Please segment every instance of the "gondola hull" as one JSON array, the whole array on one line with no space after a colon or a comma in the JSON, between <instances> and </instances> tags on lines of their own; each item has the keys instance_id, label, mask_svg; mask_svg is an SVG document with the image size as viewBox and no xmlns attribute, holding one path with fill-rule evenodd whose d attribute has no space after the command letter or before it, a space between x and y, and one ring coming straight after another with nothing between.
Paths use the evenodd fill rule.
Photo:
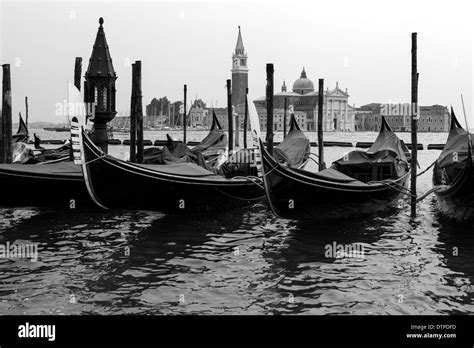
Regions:
<instances>
[{"instance_id":1,"label":"gondola hull","mask_svg":"<svg viewBox=\"0 0 474 348\"><path fill-rule=\"evenodd\" d=\"M332 221L374 214L395 208L401 195L401 186L406 187L408 175L406 175L392 185L376 184L370 186L345 183L336 183L324 180L319 180L302 171L292 170L275 162L268 152L264 150L262 158L265 176L265 186L272 211L277 215L286 219L321 221Z\"/></svg>"},{"instance_id":2,"label":"gondola hull","mask_svg":"<svg viewBox=\"0 0 474 348\"><path fill-rule=\"evenodd\" d=\"M65 209L77 209L93 206L86 189L81 170L81 167L71 163L63 163L44 165L10 164L0 164L0 184L2 188L2 193L0 196L0 206L19 206L62 207Z\"/></svg>"},{"instance_id":3,"label":"gondola hull","mask_svg":"<svg viewBox=\"0 0 474 348\"><path fill-rule=\"evenodd\" d=\"M246 179L227 179L213 174L194 164L160 165L141 165L125 162L104 154L91 142L87 135L83 134L82 139L83 172L90 195L96 204L104 208L116 209L148 210L169 213L185 214L204 213L214 211L224 211L261 201L265 194L262 186Z\"/></svg>"},{"instance_id":4,"label":"gondola hull","mask_svg":"<svg viewBox=\"0 0 474 348\"><path fill-rule=\"evenodd\" d=\"M456 117L451 107L451 123L447 141L442 151L435 164L433 172L433 186L437 199L440 212L447 217L460 222L474 219L474 172L472 152L472 142L474 138L470 133L463 129Z\"/></svg>"},{"instance_id":5,"label":"gondola hull","mask_svg":"<svg viewBox=\"0 0 474 348\"><path fill-rule=\"evenodd\" d=\"M474 219L474 170L471 159L453 183L449 185L437 185L435 178L440 176L435 172L439 169L435 168L433 181L440 212L447 217L460 222Z\"/></svg>"}]
</instances>

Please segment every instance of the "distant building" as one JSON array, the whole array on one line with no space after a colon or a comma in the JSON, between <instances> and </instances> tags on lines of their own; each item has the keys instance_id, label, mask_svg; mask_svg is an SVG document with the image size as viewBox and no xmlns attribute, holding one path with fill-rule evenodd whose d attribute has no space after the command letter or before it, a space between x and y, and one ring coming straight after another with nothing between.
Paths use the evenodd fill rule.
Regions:
<instances>
[{"instance_id":1,"label":"distant building","mask_svg":"<svg viewBox=\"0 0 474 348\"><path fill-rule=\"evenodd\" d=\"M283 126L284 113L284 109L274 109L273 114L273 123L274 131L283 131L284 127ZM307 116L306 112L302 111L295 111L294 114L297 122L299 126L302 130L307 130ZM265 132L267 128L267 116L265 108L257 108L257 112L259 117L260 125L261 132ZM289 129L290 115L288 111L286 120L287 126L287 130Z\"/></svg>"},{"instance_id":2,"label":"distant building","mask_svg":"<svg viewBox=\"0 0 474 348\"><path fill-rule=\"evenodd\" d=\"M396 105L376 103L371 103L360 107L356 112L355 119L356 131L379 131L381 122L381 116L384 115L388 123L393 130L398 132L411 131L411 110L409 104L400 104ZM431 106L420 106L420 117L418 121L418 132L449 132L450 117L449 112L447 107L440 105L433 105Z\"/></svg>"},{"instance_id":3,"label":"distant building","mask_svg":"<svg viewBox=\"0 0 474 348\"><path fill-rule=\"evenodd\" d=\"M299 78L294 82L292 92L288 92L284 81L282 86L281 92L274 94L274 109L284 109L284 103L286 97L288 107L292 106L295 112L304 112L306 115L306 125L303 129L309 131L317 131L318 95L318 91L314 91L314 84L307 76L304 67ZM339 88L338 83L336 83L336 87L330 91L328 87L324 93L323 114L323 123L324 131L355 131L355 125L354 118L355 114L355 109L349 105L348 101L349 95L346 88L345 92ZM266 96L253 100L257 109L262 109L266 108Z\"/></svg>"},{"instance_id":4,"label":"distant building","mask_svg":"<svg viewBox=\"0 0 474 348\"><path fill-rule=\"evenodd\" d=\"M209 112L209 109L206 109L198 107L192 107L189 113L190 125L193 127L199 127L207 125L207 120ZM211 117L211 121L212 123L212 119Z\"/></svg>"},{"instance_id":5,"label":"distant building","mask_svg":"<svg viewBox=\"0 0 474 348\"><path fill-rule=\"evenodd\" d=\"M168 117L163 115L164 116L143 116L143 125L144 129L150 129L169 125L169 121ZM110 122L110 126L111 126L115 129L128 129L130 126L130 116L117 116Z\"/></svg>"}]
</instances>

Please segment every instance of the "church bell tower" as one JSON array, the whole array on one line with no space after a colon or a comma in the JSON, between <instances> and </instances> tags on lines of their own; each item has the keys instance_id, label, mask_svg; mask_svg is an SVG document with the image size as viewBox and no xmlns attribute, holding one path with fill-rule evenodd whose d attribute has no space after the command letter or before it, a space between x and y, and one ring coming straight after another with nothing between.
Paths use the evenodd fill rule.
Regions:
<instances>
[{"instance_id":1,"label":"church bell tower","mask_svg":"<svg viewBox=\"0 0 474 348\"><path fill-rule=\"evenodd\" d=\"M116 115L116 94L115 83L117 76L112 64L112 59L110 54L103 27L104 21L102 17L99 20L99 27L87 70L85 74L84 91L84 99L86 103L93 103L95 112L92 119L92 115L88 115L94 124L92 132L90 135L93 142L105 152L107 152L108 145L107 128L107 123L111 121Z\"/></svg>"},{"instance_id":2,"label":"church bell tower","mask_svg":"<svg viewBox=\"0 0 474 348\"><path fill-rule=\"evenodd\" d=\"M240 26L237 28L239 29L237 41L236 45L235 50L232 56L232 104L234 107L236 113L240 115L244 115L245 111L245 97L246 89L248 86L248 76L247 55L243 43Z\"/></svg>"}]
</instances>

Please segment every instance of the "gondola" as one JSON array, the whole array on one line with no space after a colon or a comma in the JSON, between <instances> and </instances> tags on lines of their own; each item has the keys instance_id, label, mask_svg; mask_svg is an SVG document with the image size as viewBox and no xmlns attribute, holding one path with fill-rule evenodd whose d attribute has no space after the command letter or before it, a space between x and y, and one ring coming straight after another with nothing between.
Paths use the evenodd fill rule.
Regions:
<instances>
[{"instance_id":1,"label":"gondola","mask_svg":"<svg viewBox=\"0 0 474 348\"><path fill-rule=\"evenodd\" d=\"M334 163L331 167L318 172L312 172L293 167L280 163L265 149L260 139L260 146L262 158L264 183L267 199L272 210L276 215L285 218L299 220L312 220L319 221L344 219L377 213L393 207L395 203L406 189L406 185L409 175L409 168L407 159L405 155L406 147L390 128L383 116L381 130L375 142L368 151L354 150Z\"/></svg>"},{"instance_id":2,"label":"gondola","mask_svg":"<svg viewBox=\"0 0 474 348\"><path fill-rule=\"evenodd\" d=\"M0 185L4 188L0 200L0 206L62 206L68 209L72 207L77 208L87 208L96 206L90 198L85 184L81 166L73 163L70 155L71 147L70 142L55 149L44 149L40 144L40 140L34 133L34 143L37 154L30 154L20 162L12 164L0 164ZM120 191L120 186L115 189Z\"/></svg>"},{"instance_id":3,"label":"gondola","mask_svg":"<svg viewBox=\"0 0 474 348\"><path fill-rule=\"evenodd\" d=\"M34 144L37 154L35 154L30 163L46 164L72 161L72 147L69 141L65 142L65 144L53 149L46 149L41 146L41 141L39 137L34 133Z\"/></svg>"},{"instance_id":4,"label":"gondola","mask_svg":"<svg viewBox=\"0 0 474 348\"><path fill-rule=\"evenodd\" d=\"M27 126L22 117L20 113L19 118L19 127L16 133L17 134L12 135L12 143L20 143L27 142L29 137L29 134Z\"/></svg>"},{"instance_id":5,"label":"gondola","mask_svg":"<svg viewBox=\"0 0 474 348\"><path fill-rule=\"evenodd\" d=\"M226 157L222 155L227 153L228 145L228 139L218 120L214 112L211 128L207 136L198 144L192 148L180 141L175 141L167 134L167 144L163 148L153 147L149 147L144 150L144 164L170 164L192 162L205 167L208 169L218 167Z\"/></svg>"},{"instance_id":6,"label":"gondola","mask_svg":"<svg viewBox=\"0 0 474 348\"><path fill-rule=\"evenodd\" d=\"M0 164L0 184L2 187L2 193L0 196L0 206L45 206L62 207L66 209L78 209L92 205L84 183L81 167L72 162L43 165L33 164Z\"/></svg>"},{"instance_id":7,"label":"gondola","mask_svg":"<svg viewBox=\"0 0 474 348\"><path fill-rule=\"evenodd\" d=\"M19 126L16 134L12 135L12 149L11 147L12 155L12 163L28 163L34 155L32 150L28 147L27 143L29 139L29 134L27 126L22 117L20 112L19 117Z\"/></svg>"},{"instance_id":8,"label":"gondola","mask_svg":"<svg viewBox=\"0 0 474 348\"><path fill-rule=\"evenodd\" d=\"M474 171L472 153L472 141L474 137L461 127L452 109L451 110L451 123L450 130L447 141L440 155L436 161L433 172L433 186L438 203L440 212L447 217L457 221L473 220L474 216Z\"/></svg>"},{"instance_id":9,"label":"gondola","mask_svg":"<svg viewBox=\"0 0 474 348\"><path fill-rule=\"evenodd\" d=\"M281 143L277 146L273 148L273 157L280 163L292 167L303 169L309 161L311 148L309 140L301 130L296 121L294 114L290 115L289 130ZM229 178L237 176L258 176L257 168L254 164L254 148L248 149L241 149L230 156L228 161L221 166L217 172Z\"/></svg>"},{"instance_id":10,"label":"gondola","mask_svg":"<svg viewBox=\"0 0 474 348\"><path fill-rule=\"evenodd\" d=\"M167 213L188 214L227 210L257 202L263 199L265 195L263 187L257 178L235 178L229 179L214 173L194 163L181 163L165 165L156 165L129 163L118 159L104 153L95 145L74 119L72 124L73 146L76 163L80 159L87 188L91 198L97 205L105 209L122 209L158 211Z\"/></svg>"}]
</instances>

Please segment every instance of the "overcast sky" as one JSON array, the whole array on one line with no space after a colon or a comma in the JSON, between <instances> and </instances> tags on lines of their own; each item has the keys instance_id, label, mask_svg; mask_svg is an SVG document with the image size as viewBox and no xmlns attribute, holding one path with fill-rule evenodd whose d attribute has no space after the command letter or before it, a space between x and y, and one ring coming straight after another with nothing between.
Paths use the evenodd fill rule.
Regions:
<instances>
[{"instance_id":1,"label":"overcast sky","mask_svg":"<svg viewBox=\"0 0 474 348\"><path fill-rule=\"evenodd\" d=\"M172 100L182 100L183 83L188 85L188 98L194 99L196 95L211 105L223 107L226 102L225 80L231 77L231 56L235 47L239 24L242 29L243 41L248 55L250 96L254 99L265 94L265 63L275 63L275 92L279 92L284 78L290 90L304 66L317 87L317 78L325 78L325 85L333 89L337 80L342 89L347 88L350 95L349 102L358 106L372 102L410 102L411 56L411 32L418 32L419 101L421 105L452 104L461 116L460 92L464 94L467 110L472 124L473 39L471 1L301 1L193 1L159 2L111 1L80 2L36 1L0 1L0 62L12 64L13 116L24 110L24 95L29 97L30 121L65 121L55 115L55 105L66 98L66 81L73 81L75 56L83 57L83 71L84 75L98 28L98 17L104 17L104 28L117 75L117 111L128 112L131 87L131 68L127 62L142 60L142 84L144 107L154 97L166 96Z\"/></svg>"}]
</instances>

